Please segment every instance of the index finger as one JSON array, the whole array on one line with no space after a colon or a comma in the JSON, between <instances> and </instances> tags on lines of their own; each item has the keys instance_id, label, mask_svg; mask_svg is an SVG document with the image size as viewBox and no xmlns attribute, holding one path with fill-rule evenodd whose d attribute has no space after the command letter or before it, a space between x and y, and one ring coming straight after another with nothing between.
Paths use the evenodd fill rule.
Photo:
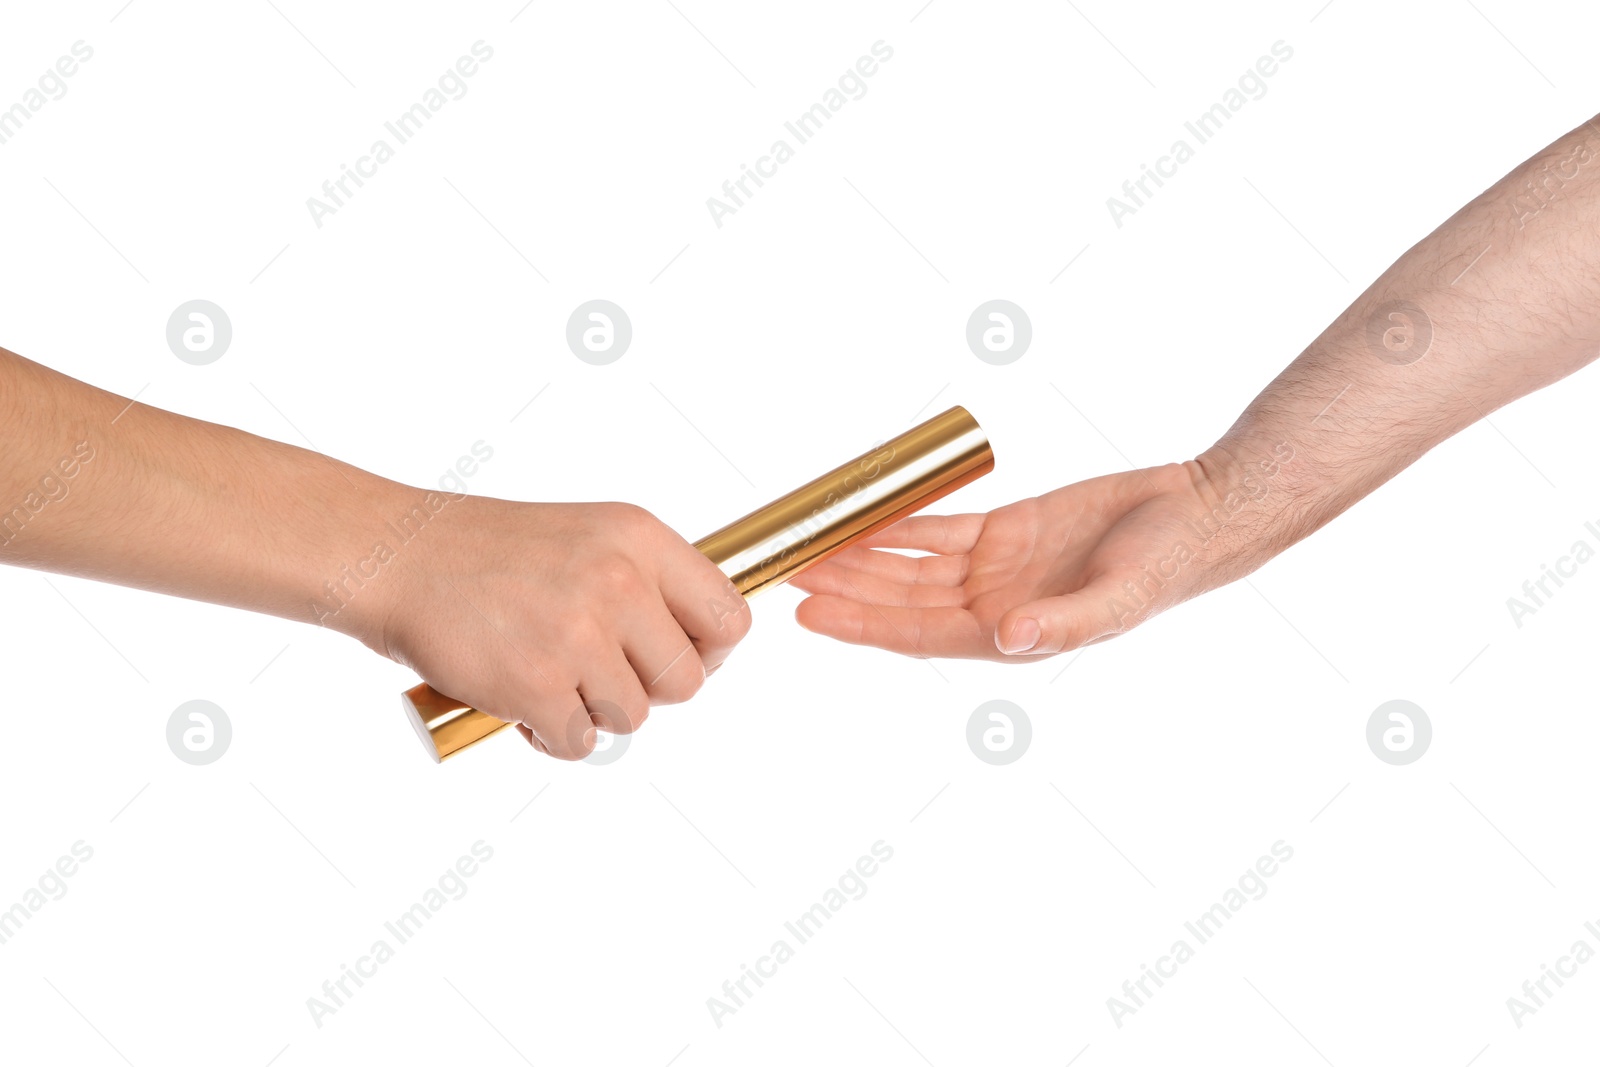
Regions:
<instances>
[{"instance_id":1,"label":"index finger","mask_svg":"<svg viewBox=\"0 0 1600 1067\"><path fill-rule=\"evenodd\" d=\"M979 514L955 515L914 515L904 519L860 542L862 548L897 548L924 551L944 555L955 555L970 552L982 531L986 516Z\"/></svg>"},{"instance_id":2,"label":"index finger","mask_svg":"<svg viewBox=\"0 0 1600 1067\"><path fill-rule=\"evenodd\" d=\"M970 611L959 607L907 607L881 605L829 594L811 595L796 607L796 620L806 629L845 643L870 646L916 658L959 658L998 659L993 640Z\"/></svg>"},{"instance_id":3,"label":"index finger","mask_svg":"<svg viewBox=\"0 0 1600 1067\"><path fill-rule=\"evenodd\" d=\"M749 631L752 619L748 603L722 571L696 549L685 543L681 554L664 562L660 591L664 602L697 652L707 672L721 664Z\"/></svg>"}]
</instances>

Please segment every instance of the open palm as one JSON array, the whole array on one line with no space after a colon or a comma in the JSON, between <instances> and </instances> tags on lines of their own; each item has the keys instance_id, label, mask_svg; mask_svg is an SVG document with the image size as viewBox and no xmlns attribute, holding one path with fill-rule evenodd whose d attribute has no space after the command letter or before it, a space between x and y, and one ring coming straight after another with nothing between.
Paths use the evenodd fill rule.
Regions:
<instances>
[{"instance_id":1,"label":"open palm","mask_svg":"<svg viewBox=\"0 0 1600 1067\"><path fill-rule=\"evenodd\" d=\"M1121 473L1078 483L983 514L911 517L802 573L791 583L810 594L796 609L799 623L818 634L914 656L1025 660L1073 649L1120 633L1160 610L1232 578L1218 580L1190 564L1208 556L1216 506L1198 464L1186 463ZM895 549L917 550L929 555L906 556Z\"/></svg>"}]
</instances>

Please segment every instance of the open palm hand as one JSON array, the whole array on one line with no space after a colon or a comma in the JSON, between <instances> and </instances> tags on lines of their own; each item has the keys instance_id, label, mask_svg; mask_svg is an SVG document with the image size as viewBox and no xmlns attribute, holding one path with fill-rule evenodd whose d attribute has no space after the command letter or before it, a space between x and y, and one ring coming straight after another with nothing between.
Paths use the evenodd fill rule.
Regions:
<instances>
[{"instance_id":1,"label":"open palm hand","mask_svg":"<svg viewBox=\"0 0 1600 1067\"><path fill-rule=\"evenodd\" d=\"M1081 482L983 514L911 517L804 572L791 583L810 594L797 608L797 619L805 628L836 639L921 657L1027 660L1074 649L1120 633L1165 608L1243 574L1220 575L1213 567L1214 538L1223 515L1198 463L1183 463L1111 475ZM928 555L906 556L895 549L922 551Z\"/></svg>"}]
</instances>

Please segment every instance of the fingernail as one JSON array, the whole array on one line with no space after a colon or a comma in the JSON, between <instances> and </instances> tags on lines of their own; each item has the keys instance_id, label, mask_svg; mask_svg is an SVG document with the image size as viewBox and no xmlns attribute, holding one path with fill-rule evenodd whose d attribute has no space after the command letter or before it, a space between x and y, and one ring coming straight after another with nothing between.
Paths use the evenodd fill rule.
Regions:
<instances>
[{"instance_id":1,"label":"fingernail","mask_svg":"<svg viewBox=\"0 0 1600 1067\"><path fill-rule=\"evenodd\" d=\"M1035 647L1041 636L1040 624L1036 619L1024 617L1018 620L1013 626L1010 639L1001 649L1005 654L1016 654L1028 651Z\"/></svg>"}]
</instances>

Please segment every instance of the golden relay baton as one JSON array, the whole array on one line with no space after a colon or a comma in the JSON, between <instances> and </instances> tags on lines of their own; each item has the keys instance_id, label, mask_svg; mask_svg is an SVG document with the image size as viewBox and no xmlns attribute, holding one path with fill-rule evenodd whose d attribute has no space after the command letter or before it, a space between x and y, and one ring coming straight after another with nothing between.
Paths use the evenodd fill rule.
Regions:
<instances>
[{"instance_id":1,"label":"golden relay baton","mask_svg":"<svg viewBox=\"0 0 1600 1067\"><path fill-rule=\"evenodd\" d=\"M954 407L701 539L694 546L718 566L745 598L788 580L823 559L925 507L995 468L993 454L983 429L964 408ZM424 682L402 694L402 704L434 761L441 761L512 725L441 694Z\"/></svg>"}]
</instances>

